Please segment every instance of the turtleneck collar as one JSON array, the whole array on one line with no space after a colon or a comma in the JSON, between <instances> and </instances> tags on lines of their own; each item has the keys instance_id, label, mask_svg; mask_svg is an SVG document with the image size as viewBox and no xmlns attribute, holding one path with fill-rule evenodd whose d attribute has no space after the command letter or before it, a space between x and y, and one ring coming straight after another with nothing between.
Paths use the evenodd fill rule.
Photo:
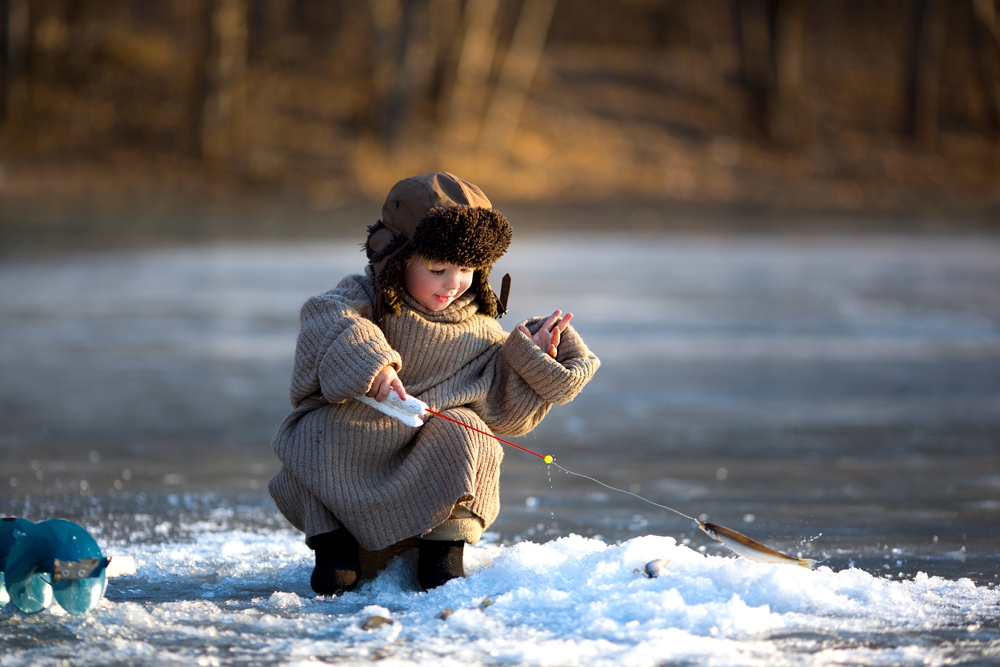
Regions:
<instances>
[{"instance_id":1,"label":"turtleneck collar","mask_svg":"<svg viewBox=\"0 0 1000 667\"><path fill-rule=\"evenodd\" d=\"M402 297L405 308L413 311L428 321L443 323L455 323L462 322L478 312L478 307L475 301L476 294L470 289L463 294L441 311L432 311L421 304L403 289Z\"/></svg>"}]
</instances>

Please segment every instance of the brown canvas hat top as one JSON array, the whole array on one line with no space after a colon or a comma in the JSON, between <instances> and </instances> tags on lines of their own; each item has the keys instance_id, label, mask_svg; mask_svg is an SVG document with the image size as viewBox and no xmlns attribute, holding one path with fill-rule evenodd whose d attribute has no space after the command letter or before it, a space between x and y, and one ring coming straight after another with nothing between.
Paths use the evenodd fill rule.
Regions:
<instances>
[{"instance_id":1,"label":"brown canvas hat top","mask_svg":"<svg viewBox=\"0 0 1000 667\"><path fill-rule=\"evenodd\" d=\"M381 220L369 227L365 248L376 282L376 286L390 312L399 313L403 288L403 273L407 261L416 253L430 260L445 262L476 269L472 287L482 311L495 317L502 309L488 282L489 269L506 251L512 236L510 225L501 213L495 210L480 188L447 172L433 172L404 179L395 184L389 193L383 206Z\"/></svg>"}]
</instances>

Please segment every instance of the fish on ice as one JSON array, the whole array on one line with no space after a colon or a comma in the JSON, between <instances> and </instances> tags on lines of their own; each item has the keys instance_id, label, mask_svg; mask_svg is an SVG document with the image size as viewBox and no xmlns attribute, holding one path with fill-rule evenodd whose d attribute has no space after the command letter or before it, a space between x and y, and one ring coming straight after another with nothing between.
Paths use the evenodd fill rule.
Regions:
<instances>
[{"instance_id":1,"label":"fish on ice","mask_svg":"<svg viewBox=\"0 0 1000 667\"><path fill-rule=\"evenodd\" d=\"M723 526L706 522L701 522L697 526L714 540L718 541L737 554L747 559L763 563L782 564L793 564L811 569L816 563L814 559L792 557L769 548L736 531Z\"/></svg>"}]
</instances>

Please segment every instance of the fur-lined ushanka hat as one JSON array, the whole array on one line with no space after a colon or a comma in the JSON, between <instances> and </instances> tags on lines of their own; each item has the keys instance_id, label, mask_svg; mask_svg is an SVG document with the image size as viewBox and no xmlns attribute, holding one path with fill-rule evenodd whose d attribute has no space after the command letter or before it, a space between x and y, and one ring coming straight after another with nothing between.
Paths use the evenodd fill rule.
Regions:
<instances>
[{"instance_id":1,"label":"fur-lined ushanka hat","mask_svg":"<svg viewBox=\"0 0 1000 667\"><path fill-rule=\"evenodd\" d=\"M493 209L489 200L477 186L446 172L434 172L408 178L398 182L390 191L383 207L381 220L369 227L365 250L375 277L377 294L381 296L386 311L399 315L404 287L405 266L415 254L432 261L450 263L475 270L470 290L474 292L481 312L494 318L504 310L488 281L491 267L506 251L512 238L512 230L505 217ZM380 307L376 305L376 320L381 319Z\"/></svg>"}]
</instances>

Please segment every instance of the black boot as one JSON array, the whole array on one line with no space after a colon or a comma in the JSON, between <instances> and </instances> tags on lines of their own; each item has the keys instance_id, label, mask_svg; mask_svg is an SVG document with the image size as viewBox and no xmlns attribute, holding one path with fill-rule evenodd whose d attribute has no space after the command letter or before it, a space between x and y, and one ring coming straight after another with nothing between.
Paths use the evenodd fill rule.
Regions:
<instances>
[{"instance_id":1,"label":"black boot","mask_svg":"<svg viewBox=\"0 0 1000 667\"><path fill-rule=\"evenodd\" d=\"M426 590L439 586L453 579L465 576L463 564L464 549L465 541L442 541L421 539L419 545L417 571L419 585Z\"/></svg>"},{"instance_id":2,"label":"black boot","mask_svg":"<svg viewBox=\"0 0 1000 667\"><path fill-rule=\"evenodd\" d=\"M316 564L310 579L312 589L319 595L337 595L353 589L357 586L360 575L358 543L345 527L334 531L313 536L307 540L307 545L315 551Z\"/></svg>"}]
</instances>

